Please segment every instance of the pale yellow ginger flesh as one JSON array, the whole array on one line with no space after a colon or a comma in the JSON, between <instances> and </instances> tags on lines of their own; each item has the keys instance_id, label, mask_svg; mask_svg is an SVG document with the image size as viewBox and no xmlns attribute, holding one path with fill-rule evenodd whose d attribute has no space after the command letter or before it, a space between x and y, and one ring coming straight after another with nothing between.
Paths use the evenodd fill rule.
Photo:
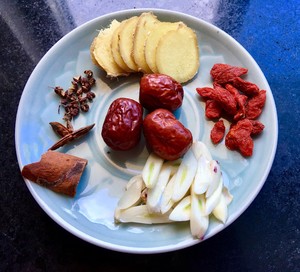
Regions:
<instances>
[{"instance_id":1,"label":"pale yellow ginger flesh","mask_svg":"<svg viewBox=\"0 0 300 272\"><path fill-rule=\"evenodd\" d=\"M138 70L145 73L150 73L152 72L148 65L146 61L145 52L145 45L147 38L148 34L154 29L159 22L159 21L155 15L154 16L152 12L146 12L142 14L141 14L138 21L135 31L134 35L133 50L133 56L134 60L138 67Z\"/></svg>"},{"instance_id":2,"label":"pale yellow ginger flesh","mask_svg":"<svg viewBox=\"0 0 300 272\"><path fill-rule=\"evenodd\" d=\"M119 41L120 39L120 32L126 22L126 20L123 20L118 27L113 33L112 35L111 46L112 54L115 62L125 71L129 73L134 72L133 70L128 67L128 66L124 61L120 53Z\"/></svg>"},{"instance_id":3,"label":"pale yellow ginger flesh","mask_svg":"<svg viewBox=\"0 0 300 272\"><path fill-rule=\"evenodd\" d=\"M127 75L138 72L147 73L159 73L169 75L179 82L182 83L189 81L195 76L199 68L199 48L196 33L182 22L160 22L152 12L145 12L140 15L131 17L120 22L113 20L110 26L101 30L99 34L93 41L90 48L92 61L106 71L107 75L111 77L115 77Z\"/></svg>"},{"instance_id":4,"label":"pale yellow ginger flesh","mask_svg":"<svg viewBox=\"0 0 300 272\"><path fill-rule=\"evenodd\" d=\"M159 42L164 35L168 32L172 30L176 30L179 26L179 25L183 23L177 22L173 23L167 22L161 22L158 24L156 24L154 30L149 33L145 43L145 58L148 65L152 72L153 73L158 73L158 70L156 64L156 50Z\"/></svg>"},{"instance_id":5,"label":"pale yellow ginger flesh","mask_svg":"<svg viewBox=\"0 0 300 272\"><path fill-rule=\"evenodd\" d=\"M106 71L108 76L115 77L123 75L129 74L121 68L114 60L111 49L111 44L112 36L113 32L117 29L120 23L116 20L113 20L108 28L102 29L92 43L90 50L93 61Z\"/></svg>"},{"instance_id":6,"label":"pale yellow ginger flesh","mask_svg":"<svg viewBox=\"0 0 300 272\"><path fill-rule=\"evenodd\" d=\"M156 50L156 62L157 68L159 73L168 75L172 77L179 82L183 83L193 78L197 72L199 67L199 50L197 42L197 36L193 30L183 25L181 25L178 29L168 32L161 38Z\"/></svg>"}]
</instances>

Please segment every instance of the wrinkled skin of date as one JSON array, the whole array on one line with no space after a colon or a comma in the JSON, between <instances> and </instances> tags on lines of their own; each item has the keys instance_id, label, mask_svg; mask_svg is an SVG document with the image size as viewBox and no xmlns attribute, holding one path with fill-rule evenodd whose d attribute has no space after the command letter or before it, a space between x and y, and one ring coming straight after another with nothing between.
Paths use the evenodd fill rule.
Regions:
<instances>
[{"instance_id":1,"label":"wrinkled skin of date","mask_svg":"<svg viewBox=\"0 0 300 272\"><path fill-rule=\"evenodd\" d=\"M141 105L136 101L128 98L118 98L112 102L109 108L105 119L103 125L101 134L105 143L114 150L128 150L132 148L137 145L140 139L142 131L143 113L143 109Z\"/></svg>"},{"instance_id":2,"label":"wrinkled skin of date","mask_svg":"<svg viewBox=\"0 0 300 272\"><path fill-rule=\"evenodd\" d=\"M166 109L170 111L174 111L179 108L182 104L184 93L182 85L169 76L161 74L147 74L142 77L140 81L140 87L139 100L143 107L144 107L150 111L160 108Z\"/></svg>"},{"instance_id":3,"label":"wrinkled skin of date","mask_svg":"<svg viewBox=\"0 0 300 272\"><path fill-rule=\"evenodd\" d=\"M191 132L186 128L185 128L181 122L177 120L173 114L169 111L164 109L157 109L146 116L143 123L143 130L147 146L149 149L162 158L166 160L175 160L179 158L185 154L192 144L193 140Z\"/></svg>"}]
</instances>

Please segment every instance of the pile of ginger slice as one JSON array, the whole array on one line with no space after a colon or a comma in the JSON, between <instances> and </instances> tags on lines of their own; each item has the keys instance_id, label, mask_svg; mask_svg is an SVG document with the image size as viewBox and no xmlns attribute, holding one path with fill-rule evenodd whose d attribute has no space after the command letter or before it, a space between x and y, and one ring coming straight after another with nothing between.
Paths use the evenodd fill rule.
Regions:
<instances>
[{"instance_id":1,"label":"pile of ginger slice","mask_svg":"<svg viewBox=\"0 0 300 272\"><path fill-rule=\"evenodd\" d=\"M115 19L111 22L109 26L100 30L98 35L94 39L90 47L91 58L95 64L101 68L106 72L108 77L128 76L132 73L156 73L169 75L179 82L182 83L189 81L196 75L200 65L198 40L195 31L182 22L165 22L161 21L151 12L145 12L137 16L133 16L120 22Z\"/></svg>"}]
</instances>

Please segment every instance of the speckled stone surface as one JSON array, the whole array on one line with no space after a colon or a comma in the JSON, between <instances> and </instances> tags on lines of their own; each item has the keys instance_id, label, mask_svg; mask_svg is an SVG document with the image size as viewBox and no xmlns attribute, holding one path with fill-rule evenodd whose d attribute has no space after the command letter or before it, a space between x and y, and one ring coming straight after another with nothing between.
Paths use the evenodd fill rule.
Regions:
<instances>
[{"instance_id":1,"label":"speckled stone surface","mask_svg":"<svg viewBox=\"0 0 300 272\"><path fill-rule=\"evenodd\" d=\"M0 5L0 46L1 50L0 73L1 86L0 143L1 164L0 179L0 271L161 271L165 269L171 271L300 271L300 176L299 172L300 150L299 144L300 64L300 6L298 0L277 0L221 1L217 0L189 1L134 1L54 1L33 1L1 0ZM273 93L278 111L279 131L279 139L276 157L267 181L258 196L242 216L226 229L212 238L193 247L174 252L156 255L133 255L109 251L89 244L75 237L59 226L48 217L33 199L21 177L15 153L14 136L14 129L18 103L27 80L37 63L52 45L74 28L93 18L118 10L151 7L179 11L198 17L214 24L224 30L242 44L255 59L265 74Z\"/></svg>"}]
</instances>

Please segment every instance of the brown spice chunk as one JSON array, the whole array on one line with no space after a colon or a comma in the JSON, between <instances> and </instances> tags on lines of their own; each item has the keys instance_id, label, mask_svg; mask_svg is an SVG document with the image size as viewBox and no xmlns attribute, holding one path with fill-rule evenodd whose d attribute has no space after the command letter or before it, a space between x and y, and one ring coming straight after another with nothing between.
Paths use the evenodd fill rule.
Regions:
<instances>
[{"instance_id":1,"label":"brown spice chunk","mask_svg":"<svg viewBox=\"0 0 300 272\"><path fill-rule=\"evenodd\" d=\"M24 166L22 170L22 176L27 179L58 193L64 194L69 196L74 197L76 193L76 189L79 182L82 174L86 166L88 161L84 159L71 155L57 152L53 151L48 151L43 154L39 162L32 163Z\"/></svg>"}]
</instances>

